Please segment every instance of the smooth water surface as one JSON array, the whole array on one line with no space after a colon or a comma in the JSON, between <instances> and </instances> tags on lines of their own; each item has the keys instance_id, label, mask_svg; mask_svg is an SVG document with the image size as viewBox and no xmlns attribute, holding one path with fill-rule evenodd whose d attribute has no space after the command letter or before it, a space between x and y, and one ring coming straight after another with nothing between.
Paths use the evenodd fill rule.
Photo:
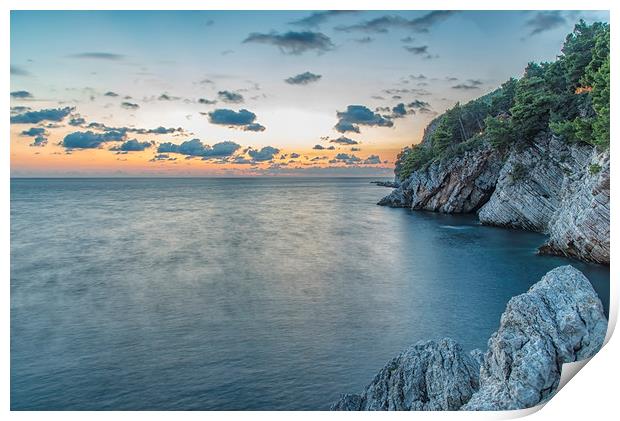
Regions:
<instances>
[{"instance_id":1,"label":"smooth water surface","mask_svg":"<svg viewBox=\"0 0 620 421\"><path fill-rule=\"evenodd\" d=\"M365 179L252 178L246 179L13 179L11 185L11 409L176 409L325 409L343 392L359 392L387 361L413 342L450 336L468 349L484 347L510 297L523 292L549 270L569 260L534 255L544 235L480 226L474 216L451 216L380 207L374 204L390 190L372 185ZM589 277L607 308L609 268L572 262Z\"/></svg>"}]
</instances>

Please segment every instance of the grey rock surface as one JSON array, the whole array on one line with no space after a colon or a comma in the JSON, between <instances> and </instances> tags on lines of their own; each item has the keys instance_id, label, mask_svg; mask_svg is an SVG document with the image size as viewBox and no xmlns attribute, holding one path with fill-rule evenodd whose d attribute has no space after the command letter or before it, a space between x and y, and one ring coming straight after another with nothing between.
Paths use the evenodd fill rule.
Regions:
<instances>
[{"instance_id":1,"label":"grey rock surface","mask_svg":"<svg viewBox=\"0 0 620 421\"><path fill-rule=\"evenodd\" d=\"M529 408L547 400L554 394L559 383L562 364L589 358L601 348L607 331L607 324L601 302L586 277L572 266L561 266L549 272L527 292L511 299L502 315L499 328L489 339L487 353L477 350L467 353L454 341L446 339L436 342L421 342L407 349L383 368L361 394L345 394L332 406L332 410L502 410Z\"/></svg>"},{"instance_id":2,"label":"grey rock surface","mask_svg":"<svg viewBox=\"0 0 620 421\"><path fill-rule=\"evenodd\" d=\"M466 403L478 388L479 364L455 342L449 338L438 341L420 342L404 351L386 365L360 395L346 394L330 408L335 410L456 410Z\"/></svg>"},{"instance_id":3,"label":"grey rock surface","mask_svg":"<svg viewBox=\"0 0 620 421\"><path fill-rule=\"evenodd\" d=\"M562 364L592 357L603 346L607 325L601 302L586 277L572 266L563 266L550 271L526 293L512 298L501 318L499 329L490 338L487 351L480 371L480 388L462 410L503 410L529 408L547 400L554 394L559 383Z\"/></svg>"},{"instance_id":4,"label":"grey rock surface","mask_svg":"<svg viewBox=\"0 0 620 421\"><path fill-rule=\"evenodd\" d=\"M380 200L379 205L385 205L393 207L409 207L415 210L424 210L448 213L465 213L475 211L488 201L494 190L496 182L502 163L500 153L487 146L447 160L433 162L426 168L416 171L408 178L401 183L400 187L387 196Z\"/></svg>"}]
</instances>

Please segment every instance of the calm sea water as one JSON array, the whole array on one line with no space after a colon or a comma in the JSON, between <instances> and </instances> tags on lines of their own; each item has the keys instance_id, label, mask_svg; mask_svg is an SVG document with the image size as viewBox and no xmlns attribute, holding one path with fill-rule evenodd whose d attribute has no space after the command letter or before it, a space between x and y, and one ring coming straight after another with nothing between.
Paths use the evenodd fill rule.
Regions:
<instances>
[{"instance_id":1,"label":"calm sea water","mask_svg":"<svg viewBox=\"0 0 620 421\"><path fill-rule=\"evenodd\" d=\"M538 234L479 226L473 216L448 216L375 206L376 201L390 190L369 184L369 179L16 179L11 182L11 409L141 409L145 410L272 409L325 409L343 392L359 392L386 362L415 341L451 336L467 348L484 347L510 297L524 292L546 272L568 260L534 255L544 237ZM609 268L572 262L588 276L607 307Z\"/></svg>"}]
</instances>

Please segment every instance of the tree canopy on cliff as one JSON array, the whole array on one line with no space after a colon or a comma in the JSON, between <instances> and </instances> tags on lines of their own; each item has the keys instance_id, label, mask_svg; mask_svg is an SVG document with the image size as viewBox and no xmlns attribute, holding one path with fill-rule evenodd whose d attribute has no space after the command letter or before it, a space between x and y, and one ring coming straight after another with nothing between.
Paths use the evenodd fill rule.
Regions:
<instances>
[{"instance_id":1,"label":"tree canopy on cliff","mask_svg":"<svg viewBox=\"0 0 620 421\"><path fill-rule=\"evenodd\" d=\"M405 148L397 158L396 173L400 180L408 177L412 172L438 160L463 153L486 140L495 148L505 148L517 145L526 145L542 134L554 133L568 142L584 142L606 150L609 146L610 136L610 26L606 23L597 22L590 25L581 20L566 38L560 55L554 62L529 63L520 79L511 78L495 91L463 105L458 103L433 122L435 126L430 135L420 144Z\"/></svg>"}]
</instances>

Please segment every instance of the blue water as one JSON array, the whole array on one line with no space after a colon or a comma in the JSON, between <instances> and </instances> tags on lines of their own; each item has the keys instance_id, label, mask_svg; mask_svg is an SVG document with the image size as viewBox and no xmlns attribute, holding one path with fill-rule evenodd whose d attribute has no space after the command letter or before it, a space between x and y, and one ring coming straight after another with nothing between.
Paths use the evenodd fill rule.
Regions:
<instances>
[{"instance_id":1,"label":"blue water","mask_svg":"<svg viewBox=\"0 0 620 421\"><path fill-rule=\"evenodd\" d=\"M523 292L549 270L569 260L534 255L544 237L538 234L479 226L474 216L451 216L380 207L374 204L390 190L369 184L369 179L308 179L258 178L250 179L13 179L11 185L11 409L84 410L108 409L177 410L200 409L325 409L343 392L358 392L388 360L416 341L451 336L467 349L484 348L509 298ZM608 308L609 268L572 262L587 275Z\"/></svg>"}]
</instances>

